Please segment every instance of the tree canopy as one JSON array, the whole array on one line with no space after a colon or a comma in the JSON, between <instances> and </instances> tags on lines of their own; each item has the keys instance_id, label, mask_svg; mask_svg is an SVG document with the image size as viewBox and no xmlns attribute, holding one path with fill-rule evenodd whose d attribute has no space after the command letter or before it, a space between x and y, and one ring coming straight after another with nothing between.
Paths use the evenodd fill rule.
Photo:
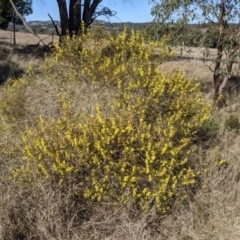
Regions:
<instances>
[{"instance_id":1,"label":"tree canopy","mask_svg":"<svg viewBox=\"0 0 240 240\"><path fill-rule=\"evenodd\" d=\"M18 17L13 9L9 0L0 0L0 28L3 29L7 29L9 23L12 22L16 23L17 24L23 24L22 20ZM32 13L32 0L14 0L13 2L18 10L23 16L28 15Z\"/></svg>"},{"instance_id":2,"label":"tree canopy","mask_svg":"<svg viewBox=\"0 0 240 240\"><path fill-rule=\"evenodd\" d=\"M186 24L190 22L205 23L212 25L208 30L208 33L213 32L217 40L216 49L217 47L217 53L215 57L213 73L213 78L215 91L214 98L217 104L221 98L223 90L229 78L234 74L234 70L240 70L238 69L233 69L234 62L238 56L240 46L239 42L240 32L239 22L240 16L240 0L204 0L206 1L198 0L149 0L149 3L153 5L151 12L157 22L161 23L163 26L174 23L175 25L180 24Z\"/></svg>"}]
</instances>

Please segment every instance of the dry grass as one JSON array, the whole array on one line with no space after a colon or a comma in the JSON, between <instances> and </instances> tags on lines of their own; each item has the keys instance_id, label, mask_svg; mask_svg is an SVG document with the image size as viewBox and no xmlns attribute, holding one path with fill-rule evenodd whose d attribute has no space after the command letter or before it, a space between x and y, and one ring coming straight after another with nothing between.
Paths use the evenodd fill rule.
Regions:
<instances>
[{"instance_id":1,"label":"dry grass","mask_svg":"<svg viewBox=\"0 0 240 240\"><path fill-rule=\"evenodd\" d=\"M37 67L42 64L41 63L45 53L45 49L37 46L40 41L37 37L30 33L16 32L16 46L13 45L13 33L10 31L0 30L0 62L2 62L2 59L10 61L17 63L20 68L26 69L29 65ZM54 35L39 34L40 39L47 45L54 42L58 42L59 38L58 36Z\"/></svg>"},{"instance_id":2,"label":"dry grass","mask_svg":"<svg viewBox=\"0 0 240 240\"><path fill-rule=\"evenodd\" d=\"M30 33L18 32L16 32L16 44L19 45L25 46L26 45L33 45L39 43L39 39L37 37ZM10 31L0 30L0 43L4 43L13 44L13 33ZM44 34L39 34L39 36L43 41L45 44L49 44L49 43L54 41L58 41L58 36L54 35L55 36Z\"/></svg>"},{"instance_id":3,"label":"dry grass","mask_svg":"<svg viewBox=\"0 0 240 240\"><path fill-rule=\"evenodd\" d=\"M218 111L213 111L213 119L219 126L213 138L206 141L201 139L195 145L196 150L192 160L201 173L201 185L192 191L187 193L188 197L184 202L178 201L168 215L164 218L159 218L153 210L140 215L137 210L130 207L116 206L112 203L87 205L75 200L70 193L73 186L69 186L69 191L62 191L61 186L52 185L45 182L39 183L29 188L9 179L9 172L18 164L18 160L13 157L7 158L1 154L0 159L0 239L7 240L28 240L97 239L114 240L119 239L130 240L148 240L152 239L167 240L240 240L240 170L239 151L240 137L238 131L228 131L223 124L230 113L239 116L240 103L238 93L235 93L234 98L228 101L228 106ZM24 87L21 93L16 99L11 108L13 112L26 112L21 119L10 124L1 116L1 138L0 143L1 147L11 147L13 142L17 142L25 123L33 124L39 114L49 117L58 117L59 111L58 95L59 90L57 85L48 81L41 72L42 59L22 53L15 52L10 48L0 52L5 60L0 62L8 66L10 61L16 63L23 72L23 77L31 79L26 72L28 65L35 65L38 73L34 80ZM90 85L77 85L70 83L66 85L65 94L74 94L74 106L77 111L83 110L91 113L96 102L102 101L108 104L112 93L107 89L98 89ZM162 67L164 71L171 71L176 65L183 69L188 77L192 77L201 82L206 95L206 101L210 101L213 93L212 82L212 73L207 65L201 60L180 60L166 62ZM11 84L15 81L14 76L15 66L5 77L5 84ZM1 102L12 99L4 87L0 87ZM226 159L227 163L220 165L216 162L221 159ZM212 131L211 127L206 131Z\"/></svg>"}]
</instances>

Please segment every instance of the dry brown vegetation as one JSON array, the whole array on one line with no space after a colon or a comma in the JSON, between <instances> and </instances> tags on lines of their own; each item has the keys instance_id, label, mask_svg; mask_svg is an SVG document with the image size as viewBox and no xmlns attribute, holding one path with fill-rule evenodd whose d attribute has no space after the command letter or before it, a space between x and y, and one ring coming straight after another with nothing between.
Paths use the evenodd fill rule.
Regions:
<instances>
[{"instance_id":1,"label":"dry brown vegetation","mask_svg":"<svg viewBox=\"0 0 240 240\"><path fill-rule=\"evenodd\" d=\"M33 45L39 43L39 39L37 37L30 33L20 32L16 32L16 44L19 45L25 46L28 45ZM12 44L13 42L13 33L10 31L0 30L0 42L7 44L7 43ZM46 44L48 44L53 41L58 41L58 38L55 34L55 36L44 34L39 34L39 36L43 41Z\"/></svg>"},{"instance_id":2,"label":"dry brown vegetation","mask_svg":"<svg viewBox=\"0 0 240 240\"><path fill-rule=\"evenodd\" d=\"M63 192L55 186L45 183L40 183L32 187L31 191L26 187L9 179L9 173L18 163L18 159L0 154L0 239L6 240L29 239L49 240L78 239L112 239L139 240L143 239L176 240L240 240L240 163L239 159L240 153L239 125L226 120L232 115L239 121L240 104L237 86L230 83L228 95L232 97L226 100L227 105L220 110L213 110L212 121L204 127L195 147L195 154L192 158L192 163L196 165L201 173L200 179L203 184L185 199L184 203L177 202L170 213L162 220L153 210L140 216L134 208L130 210L122 206L115 207L111 202L103 204L97 203L91 207L73 199L70 190ZM43 58L36 57L33 52L28 53L14 50L6 43L1 43L0 52L1 59L0 64L1 79L0 94L1 104L6 104L8 113L11 117L18 116L16 121L12 118L12 125L7 124L5 120L0 114L1 148L11 147L18 139L26 123L35 125L34 121L40 113L44 116L59 116L59 105L56 100L57 86L42 78L41 69ZM207 101L211 101L213 93L212 80L212 73L209 68L210 62L205 63L201 60L192 60L179 59L165 63L162 67L164 71L170 71L176 66L182 68L188 77L192 77L201 83ZM97 89L90 86L76 85L68 83L66 92L71 95L71 89L77 87L78 91L73 104L77 108L84 106L89 112L97 101L103 101L107 103L111 93L105 89ZM5 86L13 84L20 77L30 79L27 70L30 64L38 74L35 81L21 87L21 90L17 96L6 90ZM32 35L24 33L16 42L23 45L27 42L33 44L39 42ZM227 163L219 164L220 159L225 159ZM2 32L1 30L0 35L4 39Z\"/></svg>"}]
</instances>

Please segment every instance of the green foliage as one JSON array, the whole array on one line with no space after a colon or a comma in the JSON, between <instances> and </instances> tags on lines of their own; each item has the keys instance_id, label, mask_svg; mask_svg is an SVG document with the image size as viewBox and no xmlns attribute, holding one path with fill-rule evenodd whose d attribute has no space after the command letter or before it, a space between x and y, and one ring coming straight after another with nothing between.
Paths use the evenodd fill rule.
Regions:
<instances>
[{"instance_id":1,"label":"green foliage","mask_svg":"<svg viewBox=\"0 0 240 240\"><path fill-rule=\"evenodd\" d=\"M238 131L240 129L240 125L239 116L234 115L230 115L225 121L224 125L226 129L227 129L231 131Z\"/></svg>"},{"instance_id":2,"label":"green foliage","mask_svg":"<svg viewBox=\"0 0 240 240\"><path fill-rule=\"evenodd\" d=\"M204 45L209 48L216 48L218 43L218 30L213 28L209 28L206 33L206 34L204 38Z\"/></svg>"},{"instance_id":3,"label":"green foliage","mask_svg":"<svg viewBox=\"0 0 240 240\"><path fill-rule=\"evenodd\" d=\"M198 173L189 165L189 159L191 155L191 145L195 135L204 122L209 116L209 108L201 97L199 85L184 76L182 72L178 70L169 75L160 71L159 65L172 56L164 41L157 43L145 42L141 34L134 31L129 35L125 30L115 38L107 34L106 39L93 39L90 33L80 38L73 38L71 42L67 37L61 45L57 45L52 61L47 60L46 65L49 71L54 70L56 75L50 75L51 80L58 82L62 72L63 81L82 81L109 87L113 94L109 109L100 102L96 106L95 114L76 113L72 107L71 99L61 98L61 113L59 118L44 118L40 116L33 127L28 126L23 135L23 142L15 148L15 152L21 160L21 166L13 170L12 176L22 182L33 183L41 179L65 186L70 184L75 195L87 201L113 201L126 205L133 204L141 209L146 210L154 206L160 214L165 214L170 208L175 198L180 195L179 189L194 186ZM152 60L152 54L158 53L158 59ZM111 49L111 54L104 53L105 49Z\"/></svg>"},{"instance_id":4,"label":"green foliage","mask_svg":"<svg viewBox=\"0 0 240 240\"><path fill-rule=\"evenodd\" d=\"M202 129L206 130L207 131L212 131L214 132L218 130L219 129L219 125L216 121L208 119L203 122Z\"/></svg>"},{"instance_id":5,"label":"green foliage","mask_svg":"<svg viewBox=\"0 0 240 240\"><path fill-rule=\"evenodd\" d=\"M152 23L143 27L142 32L145 37L145 39L150 39L154 41L162 39L163 37L167 37L168 41L168 43L174 46L180 46L183 42L185 46L198 47L200 42L202 41L203 37L201 30L194 26L188 25L190 26L180 26L176 24L170 24Z\"/></svg>"},{"instance_id":6,"label":"green foliage","mask_svg":"<svg viewBox=\"0 0 240 240\"><path fill-rule=\"evenodd\" d=\"M201 128L200 129L197 134L197 137L202 140L208 140L215 137L219 129L219 125L218 122L217 122L213 119L206 119L203 123Z\"/></svg>"},{"instance_id":7,"label":"green foliage","mask_svg":"<svg viewBox=\"0 0 240 240\"><path fill-rule=\"evenodd\" d=\"M228 78L233 74L234 70L239 71L233 67L235 61L238 57L239 41L239 28L235 21L240 17L239 0L221 1L220 0L212 2L206 1L191 1L187 0L179 1L171 0L167 1L161 0L149 0L149 3L153 3L152 14L159 23L164 26L169 25L173 25L177 26L177 29L181 29L189 23L196 21L199 23L206 23L211 26L205 34L204 44L210 47L217 47L217 52L214 58L214 68L213 75L215 92L214 93L214 104L219 107L224 107L219 99L221 98L222 80L224 77Z\"/></svg>"},{"instance_id":8,"label":"green foliage","mask_svg":"<svg viewBox=\"0 0 240 240\"><path fill-rule=\"evenodd\" d=\"M9 22L14 22L17 24L23 24L21 19L17 16L9 0L0 0L0 28L3 29L7 29ZM16 0L14 1L13 1L17 9L23 16L28 15L32 13L32 0Z\"/></svg>"}]
</instances>

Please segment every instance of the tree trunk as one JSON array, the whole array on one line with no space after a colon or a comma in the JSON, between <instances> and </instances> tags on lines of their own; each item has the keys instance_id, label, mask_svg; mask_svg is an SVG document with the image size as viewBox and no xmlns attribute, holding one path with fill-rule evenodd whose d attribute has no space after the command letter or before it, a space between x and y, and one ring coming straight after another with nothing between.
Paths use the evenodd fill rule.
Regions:
<instances>
[{"instance_id":1,"label":"tree trunk","mask_svg":"<svg viewBox=\"0 0 240 240\"><path fill-rule=\"evenodd\" d=\"M230 76L232 69L232 68L234 61L234 53L233 51L232 55L228 56L228 60L226 69L227 71L226 75L224 77L221 82L220 87L219 85L218 92L219 96L222 96L224 88L225 88ZM221 106L225 105L224 98L219 98L218 103L218 107L223 107Z\"/></svg>"},{"instance_id":2,"label":"tree trunk","mask_svg":"<svg viewBox=\"0 0 240 240\"><path fill-rule=\"evenodd\" d=\"M70 0L69 9L69 19L70 31L70 35L75 34L77 35L79 32L79 30L81 22L81 18L80 3L81 5L80 0Z\"/></svg>"},{"instance_id":3,"label":"tree trunk","mask_svg":"<svg viewBox=\"0 0 240 240\"><path fill-rule=\"evenodd\" d=\"M221 70L221 64L223 52L223 48L221 42L218 46L217 51L216 63L215 64L213 80L214 80L214 91L215 89L214 96L214 101L217 102L220 96L219 90L223 79L222 78L222 74L220 70Z\"/></svg>"},{"instance_id":4,"label":"tree trunk","mask_svg":"<svg viewBox=\"0 0 240 240\"><path fill-rule=\"evenodd\" d=\"M93 20L93 16L96 11L97 6L103 1L101 0L94 0L91 5L90 2L92 1L88 0L86 0L84 1L83 12L82 20L84 23L86 28L87 28L92 24Z\"/></svg>"},{"instance_id":5,"label":"tree trunk","mask_svg":"<svg viewBox=\"0 0 240 240\"><path fill-rule=\"evenodd\" d=\"M13 38L14 48L16 45L16 23L15 19L16 19L14 16L13 23Z\"/></svg>"},{"instance_id":6,"label":"tree trunk","mask_svg":"<svg viewBox=\"0 0 240 240\"><path fill-rule=\"evenodd\" d=\"M80 30L81 22L83 22L85 29L86 30L92 23L94 19L94 15L98 6L102 1L103 0L70 0L69 5L69 16L68 13L66 2L66 0L57 0L59 10L61 25L62 33L61 31L61 36L64 36L68 34L71 36L74 34L81 34L82 32L78 30Z\"/></svg>"},{"instance_id":7,"label":"tree trunk","mask_svg":"<svg viewBox=\"0 0 240 240\"><path fill-rule=\"evenodd\" d=\"M225 0L221 0L221 3L219 7L219 20L218 25L219 39L217 47L217 51L216 64L215 64L213 80L214 80L214 90L215 88L214 97L214 104L220 107L222 106L222 101L221 101L223 86L221 87L222 84L226 85L228 78L229 77L224 77L221 70L221 66L223 54L223 43L225 24L224 18L225 16Z\"/></svg>"},{"instance_id":8,"label":"tree trunk","mask_svg":"<svg viewBox=\"0 0 240 240\"><path fill-rule=\"evenodd\" d=\"M65 0L57 0L58 5L59 9L60 20L61 22L61 36L65 36L69 31L69 23L67 7L66 2Z\"/></svg>"}]
</instances>

